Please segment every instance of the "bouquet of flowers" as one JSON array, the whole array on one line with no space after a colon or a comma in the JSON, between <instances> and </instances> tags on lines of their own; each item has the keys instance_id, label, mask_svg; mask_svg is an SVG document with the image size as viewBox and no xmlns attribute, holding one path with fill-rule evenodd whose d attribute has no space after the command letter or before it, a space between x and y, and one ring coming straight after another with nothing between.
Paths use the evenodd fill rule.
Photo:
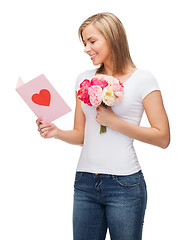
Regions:
<instances>
[{"instance_id":1,"label":"bouquet of flowers","mask_svg":"<svg viewBox=\"0 0 188 240\"><path fill-rule=\"evenodd\" d=\"M110 106L110 107L115 105L119 103L122 99L124 93L124 89L123 85L120 81L120 80L111 76L109 76L101 74L102 75L96 75L90 80L86 79L80 84L80 88L78 91L77 95L79 99L90 106L99 106L100 104L104 106L105 107ZM101 125L100 132L100 134L106 132L106 126Z\"/></svg>"}]
</instances>

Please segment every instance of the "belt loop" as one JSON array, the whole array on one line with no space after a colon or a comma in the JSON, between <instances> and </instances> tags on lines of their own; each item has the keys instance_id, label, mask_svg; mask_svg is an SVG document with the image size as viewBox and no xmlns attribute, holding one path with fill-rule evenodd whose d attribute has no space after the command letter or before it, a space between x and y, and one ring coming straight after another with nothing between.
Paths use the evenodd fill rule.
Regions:
<instances>
[{"instance_id":1,"label":"belt loop","mask_svg":"<svg viewBox=\"0 0 188 240\"><path fill-rule=\"evenodd\" d=\"M139 172L139 178L140 180L143 176L143 174L141 170Z\"/></svg>"},{"instance_id":2,"label":"belt loop","mask_svg":"<svg viewBox=\"0 0 188 240\"><path fill-rule=\"evenodd\" d=\"M111 175L112 179L115 180L116 178L116 176L115 175Z\"/></svg>"}]
</instances>

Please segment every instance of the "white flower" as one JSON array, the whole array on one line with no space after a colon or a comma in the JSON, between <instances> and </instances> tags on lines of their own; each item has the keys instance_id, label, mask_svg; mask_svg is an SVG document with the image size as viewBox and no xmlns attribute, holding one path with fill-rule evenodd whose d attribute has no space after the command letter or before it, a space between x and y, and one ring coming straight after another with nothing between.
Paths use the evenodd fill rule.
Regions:
<instances>
[{"instance_id":1,"label":"white flower","mask_svg":"<svg viewBox=\"0 0 188 240\"><path fill-rule=\"evenodd\" d=\"M108 106L113 106L115 104L116 98L115 93L114 95L113 88L109 85L103 89L103 102Z\"/></svg>"}]
</instances>

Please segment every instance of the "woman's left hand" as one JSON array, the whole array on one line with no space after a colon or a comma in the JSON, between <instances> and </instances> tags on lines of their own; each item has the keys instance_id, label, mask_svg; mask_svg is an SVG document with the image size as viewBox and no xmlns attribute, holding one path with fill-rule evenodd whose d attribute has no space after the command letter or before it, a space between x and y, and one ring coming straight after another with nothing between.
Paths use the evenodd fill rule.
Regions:
<instances>
[{"instance_id":1,"label":"woman's left hand","mask_svg":"<svg viewBox=\"0 0 188 240\"><path fill-rule=\"evenodd\" d=\"M111 127L111 126L113 123L113 122L117 117L112 110L111 107L108 107L106 108L101 105L97 107L96 110L97 110L96 121L101 125Z\"/></svg>"}]
</instances>

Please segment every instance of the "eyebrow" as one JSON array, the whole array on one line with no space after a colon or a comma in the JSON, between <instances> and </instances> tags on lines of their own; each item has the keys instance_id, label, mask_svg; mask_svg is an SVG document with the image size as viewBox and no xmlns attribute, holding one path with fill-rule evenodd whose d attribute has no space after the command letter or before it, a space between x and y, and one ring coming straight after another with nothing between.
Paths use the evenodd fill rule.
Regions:
<instances>
[{"instance_id":1,"label":"eyebrow","mask_svg":"<svg viewBox=\"0 0 188 240\"><path fill-rule=\"evenodd\" d=\"M88 41L92 38L94 37L92 36L88 38L87 41ZM82 41L85 42L85 40Z\"/></svg>"},{"instance_id":2,"label":"eyebrow","mask_svg":"<svg viewBox=\"0 0 188 240\"><path fill-rule=\"evenodd\" d=\"M87 39L89 41L93 36L92 36Z\"/></svg>"}]
</instances>

